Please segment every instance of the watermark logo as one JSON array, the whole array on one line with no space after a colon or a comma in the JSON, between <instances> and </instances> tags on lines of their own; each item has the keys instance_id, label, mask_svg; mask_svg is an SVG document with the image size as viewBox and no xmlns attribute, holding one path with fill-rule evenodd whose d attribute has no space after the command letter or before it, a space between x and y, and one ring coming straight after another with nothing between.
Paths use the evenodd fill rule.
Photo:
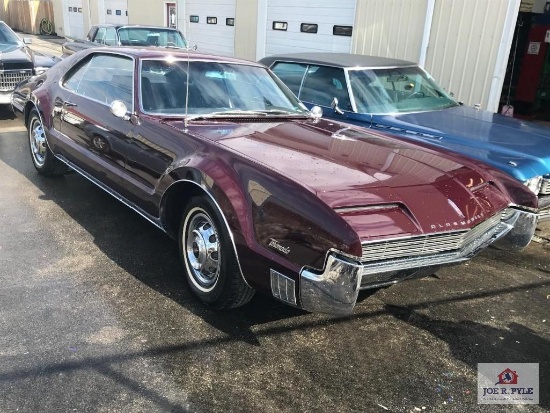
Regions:
<instances>
[{"instance_id":1,"label":"watermark logo","mask_svg":"<svg viewBox=\"0 0 550 413\"><path fill-rule=\"evenodd\" d=\"M483 404L539 404L539 363L478 363L478 403Z\"/></svg>"},{"instance_id":2,"label":"watermark logo","mask_svg":"<svg viewBox=\"0 0 550 413\"><path fill-rule=\"evenodd\" d=\"M517 384L518 382L518 376L516 371L512 371L512 370L508 368L498 375L498 377L499 381L494 385L505 384Z\"/></svg>"}]
</instances>

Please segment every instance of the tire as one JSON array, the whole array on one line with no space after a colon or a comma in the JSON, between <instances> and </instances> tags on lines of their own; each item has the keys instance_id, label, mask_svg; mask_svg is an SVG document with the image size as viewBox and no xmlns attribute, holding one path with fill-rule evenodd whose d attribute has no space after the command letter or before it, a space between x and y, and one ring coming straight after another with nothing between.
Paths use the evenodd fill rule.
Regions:
<instances>
[{"instance_id":1,"label":"tire","mask_svg":"<svg viewBox=\"0 0 550 413\"><path fill-rule=\"evenodd\" d=\"M53 33L53 26L51 22L46 18L43 18L40 23L40 32L41 34L50 35Z\"/></svg>"},{"instance_id":2,"label":"tire","mask_svg":"<svg viewBox=\"0 0 550 413\"><path fill-rule=\"evenodd\" d=\"M36 109L34 109L30 112L27 126L31 158L35 167L39 174L46 176L59 176L65 174L68 170L67 166L56 158L50 150L47 143L43 123Z\"/></svg>"},{"instance_id":3,"label":"tire","mask_svg":"<svg viewBox=\"0 0 550 413\"><path fill-rule=\"evenodd\" d=\"M179 249L186 273L186 280L191 290L203 303L217 310L236 308L245 304L253 297L255 291L246 284L242 278L233 246L227 229L222 218L213 202L207 196L194 196L184 209L178 235Z\"/></svg>"}]
</instances>

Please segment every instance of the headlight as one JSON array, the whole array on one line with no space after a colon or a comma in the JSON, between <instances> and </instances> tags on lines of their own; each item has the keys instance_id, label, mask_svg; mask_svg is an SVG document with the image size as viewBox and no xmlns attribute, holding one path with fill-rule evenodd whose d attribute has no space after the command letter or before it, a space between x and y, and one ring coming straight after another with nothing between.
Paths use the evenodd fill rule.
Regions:
<instances>
[{"instance_id":1,"label":"headlight","mask_svg":"<svg viewBox=\"0 0 550 413\"><path fill-rule=\"evenodd\" d=\"M525 186L527 186L534 194L538 195L541 189L542 181L542 176L538 176L527 180L523 182Z\"/></svg>"},{"instance_id":2,"label":"headlight","mask_svg":"<svg viewBox=\"0 0 550 413\"><path fill-rule=\"evenodd\" d=\"M49 69L48 67L36 67L34 68L35 74L35 75L39 75L43 73Z\"/></svg>"}]
</instances>

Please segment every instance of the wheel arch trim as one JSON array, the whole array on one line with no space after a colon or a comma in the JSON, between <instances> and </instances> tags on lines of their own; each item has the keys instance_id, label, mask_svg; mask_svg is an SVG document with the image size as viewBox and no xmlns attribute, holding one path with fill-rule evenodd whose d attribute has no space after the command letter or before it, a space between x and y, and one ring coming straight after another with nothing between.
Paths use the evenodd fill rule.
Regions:
<instances>
[{"instance_id":1,"label":"wheel arch trim","mask_svg":"<svg viewBox=\"0 0 550 413\"><path fill-rule=\"evenodd\" d=\"M30 99L25 103L24 110L24 122L26 127L31 126L28 123L30 118L30 114L34 108L35 109L42 124L44 129L44 133L46 144L51 152L55 155L51 147L48 139L48 135L46 132L46 126L44 122L44 119L42 111L38 105L35 101L36 99L33 94L31 101ZM27 108L31 108L28 111Z\"/></svg>"},{"instance_id":2,"label":"wheel arch trim","mask_svg":"<svg viewBox=\"0 0 550 413\"><path fill-rule=\"evenodd\" d=\"M192 185L203 193L207 195L214 205L217 211L220 215L222 217L223 223L229 235L230 240L237 263L241 277L248 287L253 288L248 282L244 275L236 246L234 235L229 225L229 223L219 204L213 195L206 186L189 179L178 179L170 184L165 190L160 203L161 208L160 215L161 221L163 221L162 217L164 214L165 207L167 200L166 195L174 185L183 183ZM163 222L163 227L166 228Z\"/></svg>"}]
</instances>

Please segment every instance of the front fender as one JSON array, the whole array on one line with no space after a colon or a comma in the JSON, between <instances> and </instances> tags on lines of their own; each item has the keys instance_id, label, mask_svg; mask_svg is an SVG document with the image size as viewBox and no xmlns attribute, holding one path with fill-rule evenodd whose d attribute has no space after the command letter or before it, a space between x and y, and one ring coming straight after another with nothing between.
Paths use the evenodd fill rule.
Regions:
<instances>
[{"instance_id":1,"label":"front fender","mask_svg":"<svg viewBox=\"0 0 550 413\"><path fill-rule=\"evenodd\" d=\"M195 162L189 161L185 167L177 168L167 174L161 186L166 187L166 194L172 186L179 182L191 181L214 200L225 220L232 237L245 279L252 287L265 290L269 288L269 276L271 268L284 273L297 280L300 271L304 266L322 269L328 251L336 249L348 255L361 256L361 246L358 236L343 219L309 190L287 178L279 175L264 167L245 160L227 162L225 158L209 156ZM162 197L161 206L166 204L166 196Z\"/></svg>"}]
</instances>

